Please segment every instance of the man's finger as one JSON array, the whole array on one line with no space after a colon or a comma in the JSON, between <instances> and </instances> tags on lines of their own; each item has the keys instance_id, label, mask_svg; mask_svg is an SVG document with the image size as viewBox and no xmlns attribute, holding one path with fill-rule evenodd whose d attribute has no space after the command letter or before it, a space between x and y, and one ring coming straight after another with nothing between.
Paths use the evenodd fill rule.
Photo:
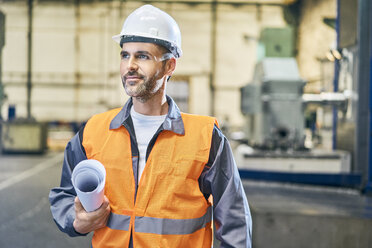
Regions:
<instances>
[{"instance_id":1,"label":"man's finger","mask_svg":"<svg viewBox=\"0 0 372 248\"><path fill-rule=\"evenodd\" d=\"M109 208L110 210L109 202L107 198L107 197L104 196L103 202L99 208L94 211L90 212L89 214L93 215L91 216L96 216L96 218L98 218L102 217L105 213L106 211L107 213L107 208Z\"/></svg>"},{"instance_id":2,"label":"man's finger","mask_svg":"<svg viewBox=\"0 0 372 248\"><path fill-rule=\"evenodd\" d=\"M75 197L75 202L74 200L75 206L75 210L78 211L84 210L84 209L78 197Z\"/></svg>"},{"instance_id":3,"label":"man's finger","mask_svg":"<svg viewBox=\"0 0 372 248\"><path fill-rule=\"evenodd\" d=\"M98 209L104 211L105 211L108 206L109 208L109 201L107 197L105 195L103 201L103 202L100 208Z\"/></svg>"}]
</instances>

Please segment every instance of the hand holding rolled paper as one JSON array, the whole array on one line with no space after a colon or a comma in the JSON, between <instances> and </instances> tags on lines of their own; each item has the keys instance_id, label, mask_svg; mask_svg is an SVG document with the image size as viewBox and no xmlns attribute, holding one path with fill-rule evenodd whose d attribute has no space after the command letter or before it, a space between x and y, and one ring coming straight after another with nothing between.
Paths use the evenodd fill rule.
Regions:
<instances>
[{"instance_id":1,"label":"hand holding rolled paper","mask_svg":"<svg viewBox=\"0 0 372 248\"><path fill-rule=\"evenodd\" d=\"M106 172L104 166L97 160L90 159L81 161L74 169L72 175L72 183L74 187L78 197L84 208L88 212L94 211L100 207L103 201Z\"/></svg>"}]
</instances>

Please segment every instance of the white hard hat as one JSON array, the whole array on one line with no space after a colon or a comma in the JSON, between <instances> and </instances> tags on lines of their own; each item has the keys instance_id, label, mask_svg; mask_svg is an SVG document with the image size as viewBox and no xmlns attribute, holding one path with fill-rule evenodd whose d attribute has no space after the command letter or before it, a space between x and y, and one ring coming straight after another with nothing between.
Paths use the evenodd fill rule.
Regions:
<instances>
[{"instance_id":1,"label":"white hard hat","mask_svg":"<svg viewBox=\"0 0 372 248\"><path fill-rule=\"evenodd\" d=\"M158 44L166 48L177 58L182 57L181 42L181 35L179 27L175 20L165 12L151 5L147 4L133 11L127 18L124 23L120 34L113 36L113 40L117 42L122 46L123 43L128 42L146 42Z\"/></svg>"}]
</instances>

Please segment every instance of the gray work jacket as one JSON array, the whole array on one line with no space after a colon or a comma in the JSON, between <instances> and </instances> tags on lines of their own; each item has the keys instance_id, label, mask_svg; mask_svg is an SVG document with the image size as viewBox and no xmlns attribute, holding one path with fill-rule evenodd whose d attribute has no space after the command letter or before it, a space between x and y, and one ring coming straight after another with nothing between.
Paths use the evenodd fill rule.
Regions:
<instances>
[{"instance_id":1,"label":"gray work jacket","mask_svg":"<svg viewBox=\"0 0 372 248\"><path fill-rule=\"evenodd\" d=\"M216 125L213 131L209 159L199 179L199 186L201 191L207 199L211 194L213 197L213 219L216 223L215 236L221 243L220 247L251 248L252 222L249 206L233 156L230 146L228 141ZM71 175L74 168L80 161L87 159L84 148L82 145L83 138L83 127L69 142L65 150L60 186L54 188L50 191L49 198L53 217L60 230L66 233L70 236L78 236L85 235L76 232L73 227L73 222L75 218L74 201L76 194L71 181ZM130 98L125 105L112 121L110 125L110 129L115 129L123 125L128 131L131 137L132 158L132 162L136 187L138 187L137 177L139 153L132 121L130 115L130 109L133 104ZM167 101L169 108L166 118L150 142L147 149L146 159L147 159L155 143L158 134L164 130L168 130L178 134L184 134L184 128L181 114L179 109L171 97L167 96Z\"/></svg>"}]
</instances>

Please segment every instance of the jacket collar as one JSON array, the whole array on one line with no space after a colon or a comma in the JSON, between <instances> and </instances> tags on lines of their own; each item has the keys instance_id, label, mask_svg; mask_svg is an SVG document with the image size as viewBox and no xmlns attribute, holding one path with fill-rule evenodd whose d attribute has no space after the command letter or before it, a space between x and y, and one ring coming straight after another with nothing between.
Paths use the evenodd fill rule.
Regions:
<instances>
[{"instance_id":1,"label":"jacket collar","mask_svg":"<svg viewBox=\"0 0 372 248\"><path fill-rule=\"evenodd\" d=\"M168 111L166 118L162 125L163 130L168 130L178 134L183 135L185 134L184 126L180 111L178 107L174 101L171 97L167 95L166 97L169 108ZM130 110L133 104L133 101L131 97L126 103L119 113L114 117L110 124L110 129L116 129L118 128L125 123L130 121L129 120L130 114Z\"/></svg>"}]
</instances>

